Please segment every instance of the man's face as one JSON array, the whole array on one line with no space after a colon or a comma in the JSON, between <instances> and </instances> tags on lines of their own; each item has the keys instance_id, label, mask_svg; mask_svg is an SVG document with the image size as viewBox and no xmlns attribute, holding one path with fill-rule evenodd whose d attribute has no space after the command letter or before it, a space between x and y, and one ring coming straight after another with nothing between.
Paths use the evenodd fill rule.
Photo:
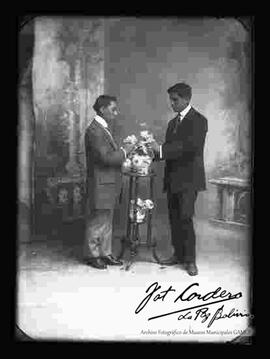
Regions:
<instances>
[{"instance_id":1,"label":"man's face","mask_svg":"<svg viewBox=\"0 0 270 359\"><path fill-rule=\"evenodd\" d=\"M119 114L119 110L116 102L112 101L107 107L102 107L100 110L105 120L110 121L114 120L118 115Z\"/></svg>"},{"instance_id":2,"label":"man's face","mask_svg":"<svg viewBox=\"0 0 270 359\"><path fill-rule=\"evenodd\" d=\"M174 112L180 112L182 111L188 106L189 102L188 100L181 97L176 93L170 93L169 96L171 104L171 106Z\"/></svg>"}]
</instances>

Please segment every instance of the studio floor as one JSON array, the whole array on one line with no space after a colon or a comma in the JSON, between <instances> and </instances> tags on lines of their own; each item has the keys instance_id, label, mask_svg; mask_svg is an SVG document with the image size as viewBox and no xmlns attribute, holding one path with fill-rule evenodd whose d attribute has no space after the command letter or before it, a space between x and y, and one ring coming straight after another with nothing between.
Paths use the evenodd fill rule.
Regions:
<instances>
[{"instance_id":1,"label":"studio floor","mask_svg":"<svg viewBox=\"0 0 270 359\"><path fill-rule=\"evenodd\" d=\"M249 325L246 317L217 320L210 328L200 320L179 320L173 315L151 321L147 319L153 314L180 308L168 299L150 302L140 313L136 314L135 310L146 295L147 288L156 281L164 291L170 286L181 291L193 283L197 283L193 288L198 293L207 293L219 287L231 293L242 292L242 297L234 304L238 311L248 312L248 298L250 290L250 268L249 261L251 254L249 250L250 232L246 229L224 228L211 224L208 220L195 220L195 228L197 235L197 262L199 273L197 277L190 277L179 265L165 267L151 261L151 253L144 249L139 250L139 254L128 272L119 267L109 267L105 270L97 270L84 264L81 260L82 252L82 233L74 227L66 228L66 234L46 241L35 240L30 243L20 244L18 251L17 294L17 325L24 333L34 340L115 341L183 341L216 342L230 341ZM159 229L155 232L158 242L158 252L163 259L171 254L167 222L159 217L152 227ZM114 244L115 254L119 249L119 240L117 238ZM233 305L227 302L224 310L230 310ZM190 335L182 334L185 329Z\"/></svg>"}]
</instances>

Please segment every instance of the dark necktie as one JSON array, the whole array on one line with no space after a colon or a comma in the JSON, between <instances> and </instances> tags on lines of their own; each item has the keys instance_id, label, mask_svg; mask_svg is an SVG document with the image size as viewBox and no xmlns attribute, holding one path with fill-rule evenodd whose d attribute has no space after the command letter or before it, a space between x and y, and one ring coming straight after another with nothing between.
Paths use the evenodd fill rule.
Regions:
<instances>
[{"instance_id":1,"label":"dark necktie","mask_svg":"<svg viewBox=\"0 0 270 359\"><path fill-rule=\"evenodd\" d=\"M179 125L181 122L181 117L182 117L180 113L176 116L175 121L174 131L172 132L176 133Z\"/></svg>"}]
</instances>

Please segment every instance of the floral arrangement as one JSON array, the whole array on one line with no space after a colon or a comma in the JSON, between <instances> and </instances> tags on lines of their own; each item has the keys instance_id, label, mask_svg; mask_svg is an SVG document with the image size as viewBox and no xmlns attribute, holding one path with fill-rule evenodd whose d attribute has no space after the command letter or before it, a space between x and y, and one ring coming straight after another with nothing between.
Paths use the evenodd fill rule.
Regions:
<instances>
[{"instance_id":1,"label":"floral arrangement","mask_svg":"<svg viewBox=\"0 0 270 359\"><path fill-rule=\"evenodd\" d=\"M141 198L137 198L137 200L135 204L135 200L131 200L130 203L130 211L129 215L132 221L136 221L137 223L141 223L145 220L146 216L146 215L150 210L154 208L154 204L152 200L149 199L143 200Z\"/></svg>"},{"instance_id":2,"label":"floral arrangement","mask_svg":"<svg viewBox=\"0 0 270 359\"><path fill-rule=\"evenodd\" d=\"M128 136L123 142L127 144L131 144L135 147L129 154L122 167L123 171L135 172L141 175L147 175L149 172L151 163L152 163L154 155L152 151L149 147L149 144L154 141L153 135L146 130L140 132L139 139L134 135Z\"/></svg>"}]
</instances>

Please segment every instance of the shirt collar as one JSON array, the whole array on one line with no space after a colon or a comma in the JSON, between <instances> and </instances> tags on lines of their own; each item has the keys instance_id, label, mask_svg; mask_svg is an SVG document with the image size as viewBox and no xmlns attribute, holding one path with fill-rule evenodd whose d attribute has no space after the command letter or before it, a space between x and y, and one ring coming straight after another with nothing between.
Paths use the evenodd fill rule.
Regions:
<instances>
[{"instance_id":1,"label":"shirt collar","mask_svg":"<svg viewBox=\"0 0 270 359\"><path fill-rule=\"evenodd\" d=\"M184 110L180 112L181 118L181 120L184 118L191 108L191 107L190 103Z\"/></svg>"},{"instance_id":2,"label":"shirt collar","mask_svg":"<svg viewBox=\"0 0 270 359\"><path fill-rule=\"evenodd\" d=\"M93 118L97 121L97 122L105 128L107 129L108 128L108 124L107 123L101 116L97 115Z\"/></svg>"}]
</instances>

